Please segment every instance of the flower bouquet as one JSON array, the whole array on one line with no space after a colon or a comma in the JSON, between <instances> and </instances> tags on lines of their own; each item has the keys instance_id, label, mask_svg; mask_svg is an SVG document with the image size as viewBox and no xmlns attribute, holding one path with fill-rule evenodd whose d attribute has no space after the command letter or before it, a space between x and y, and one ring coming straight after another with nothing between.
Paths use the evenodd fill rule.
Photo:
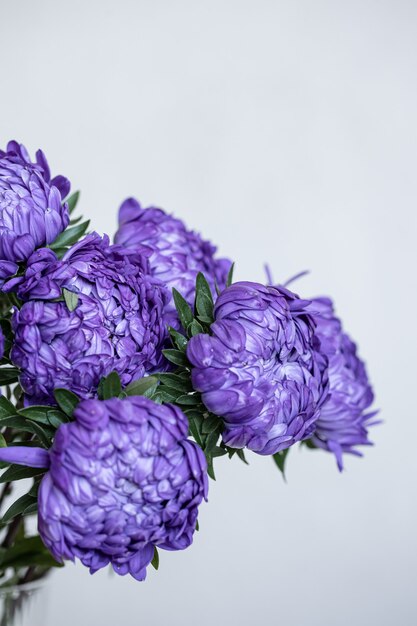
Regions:
<instances>
[{"instance_id":1,"label":"flower bouquet","mask_svg":"<svg viewBox=\"0 0 417 626\"><path fill-rule=\"evenodd\" d=\"M62 175L52 178L46 158L39 150L33 163L25 147L12 140L0 154L0 385L0 434L1 487L0 584L4 587L35 582L66 561L78 559L93 573L110 564L116 573L144 581L149 564L158 569L158 550L181 550L189 547L198 528L198 508L208 495L208 477L215 479L215 458L224 456L246 462L245 450L271 457L282 474L289 450L297 444L334 453L340 471L345 453L360 455L357 445L370 445L367 428L374 423L373 395L364 366L327 297L303 299L283 285L233 281L233 263L216 257L216 248L159 208L144 208L134 199L125 200L119 211L119 227L112 244L107 236L88 231L89 222L73 216L79 195Z\"/></svg>"}]
</instances>

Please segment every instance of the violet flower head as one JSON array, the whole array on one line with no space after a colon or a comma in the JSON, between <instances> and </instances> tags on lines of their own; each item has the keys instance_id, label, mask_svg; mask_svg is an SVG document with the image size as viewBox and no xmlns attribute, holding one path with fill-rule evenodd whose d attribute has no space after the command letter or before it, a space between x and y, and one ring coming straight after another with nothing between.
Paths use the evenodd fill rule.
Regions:
<instances>
[{"instance_id":1,"label":"violet flower head","mask_svg":"<svg viewBox=\"0 0 417 626\"><path fill-rule=\"evenodd\" d=\"M63 201L70 189L69 181L61 175L51 179L48 163L43 153L39 150L36 155L36 163L32 162L24 146L14 141L10 141L5 151L0 150L0 281L14 274L18 268L17 263L24 261L39 247L52 243L61 232L65 229L69 222L68 206Z\"/></svg>"},{"instance_id":2,"label":"violet flower head","mask_svg":"<svg viewBox=\"0 0 417 626\"><path fill-rule=\"evenodd\" d=\"M186 417L178 407L171 405L160 405L143 396L120 399L82 401L74 411L75 422L60 425L50 450L22 447L17 446L0 450L0 459L40 467L49 466L49 470L41 481L38 498L38 525L41 538L54 557L59 561L78 558L93 573L110 563L118 574L130 574L139 581L145 579L147 566L153 558L155 546L167 550L183 550L191 544L197 521L198 507L208 492L205 454L194 442L187 440L188 424Z\"/></svg>"},{"instance_id":3,"label":"violet flower head","mask_svg":"<svg viewBox=\"0 0 417 626\"><path fill-rule=\"evenodd\" d=\"M318 344L314 335L314 324L307 310L309 304L282 287L266 287L257 283L237 282L224 290L217 299L214 311L215 322L211 326L211 334L198 334L190 339L187 349L187 356L192 365L192 380L194 388L200 392L204 403L210 411L224 419L223 442L234 448L246 447L260 454L273 454L290 446L297 441L310 437L315 427L321 405L327 394L327 360L317 350Z\"/></svg>"},{"instance_id":4,"label":"violet flower head","mask_svg":"<svg viewBox=\"0 0 417 626\"><path fill-rule=\"evenodd\" d=\"M5 282L4 291L16 290L20 298L28 301L13 314L12 324L15 335L11 354L12 362L22 370L20 380L28 403L54 403L53 390L57 387L67 388L84 398L95 397L100 379L114 370L118 372L124 386L148 372L159 369L163 359L161 349L167 335L161 316L169 294L149 273L148 261L143 255L126 253L117 246L110 246L108 238L93 233L72 247L60 262L50 250L38 250L29 259L25 276ZM50 301L62 295L63 291L72 303Z\"/></svg>"},{"instance_id":5,"label":"violet flower head","mask_svg":"<svg viewBox=\"0 0 417 626\"><path fill-rule=\"evenodd\" d=\"M190 305L194 303L196 275L200 272L204 274L213 291L216 283L221 289L225 287L231 264L229 260L215 258L216 248L209 242L204 240L196 233L187 229L183 222L166 213L157 207L142 208L137 200L130 198L122 203L119 214L119 228L115 237L115 242L126 248L135 250L140 244L148 247L150 251L150 263L152 274L164 283L169 288L170 294L173 288L177 289ZM174 303L171 296L166 308L165 313L166 323L178 327L177 317Z\"/></svg>"},{"instance_id":6,"label":"violet flower head","mask_svg":"<svg viewBox=\"0 0 417 626\"><path fill-rule=\"evenodd\" d=\"M320 414L312 440L316 446L323 448L335 454L339 469L343 470L343 453L349 453L361 456L360 452L355 447L359 445L372 445L368 437L368 427L376 423L374 419L377 411L368 411L374 399L373 393L363 361L358 357L356 346L343 330L340 320L335 316L332 301L327 298L318 298L313 300L310 309L317 325L316 333L320 341L320 350L329 359L329 396L323 405Z\"/></svg>"}]
</instances>

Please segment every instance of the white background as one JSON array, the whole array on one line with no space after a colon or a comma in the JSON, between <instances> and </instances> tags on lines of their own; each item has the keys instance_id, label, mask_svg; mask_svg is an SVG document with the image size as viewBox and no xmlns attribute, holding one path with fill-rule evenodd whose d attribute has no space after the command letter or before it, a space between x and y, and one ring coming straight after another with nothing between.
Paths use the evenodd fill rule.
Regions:
<instances>
[{"instance_id":1,"label":"white background","mask_svg":"<svg viewBox=\"0 0 417 626\"><path fill-rule=\"evenodd\" d=\"M345 473L339 474L332 456L324 453L294 450L289 456L288 484L284 484L271 459L251 456L249 467L222 459L217 464L218 482L211 485L209 504L201 507L200 529L193 546L183 553L162 553L160 572L151 571L145 584L101 572L92 577L80 566L69 566L52 577L48 595L49 622L61 626L153 625L280 624L287 626L412 626L417 623L417 519L416 308L417 4L413 1L198 1L0 0L0 144L16 137L31 149L44 148L54 173L65 173L82 192L81 208L100 232L114 233L118 203L129 194L171 210L220 246L220 252L237 260L236 278L263 279L263 263L268 260L278 280L307 268L313 272L295 286L303 295L332 294L339 312L367 362L385 424L372 430L375 447L366 450L365 459L347 458Z\"/></svg>"}]
</instances>

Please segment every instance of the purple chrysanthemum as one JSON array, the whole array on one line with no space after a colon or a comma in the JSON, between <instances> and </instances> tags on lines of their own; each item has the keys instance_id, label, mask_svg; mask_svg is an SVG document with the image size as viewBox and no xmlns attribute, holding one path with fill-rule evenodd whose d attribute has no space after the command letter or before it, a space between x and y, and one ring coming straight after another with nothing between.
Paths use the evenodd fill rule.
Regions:
<instances>
[{"instance_id":1,"label":"purple chrysanthemum","mask_svg":"<svg viewBox=\"0 0 417 626\"><path fill-rule=\"evenodd\" d=\"M339 469L343 469L343 453L350 453L360 456L360 452L354 448L358 445L371 445L368 436L368 427L373 424L376 411L368 411L374 399L373 391L369 382L364 363L357 355L356 346L343 330L340 320L335 316L332 301L327 298L318 298L314 300L309 308L317 325L316 333L321 343L320 351L326 355L329 361L329 389L330 395L322 407L313 438L315 445L335 453Z\"/></svg>"},{"instance_id":2,"label":"purple chrysanthemum","mask_svg":"<svg viewBox=\"0 0 417 626\"><path fill-rule=\"evenodd\" d=\"M211 334L198 334L189 340L187 355L192 365L192 380L194 388L202 393L202 399L209 410L224 419L223 441L234 448L246 447L261 454L273 454L312 434L319 414L319 409L327 394L327 360L317 350L313 321L306 311L310 302L302 300L284 288L268 287L255 283L238 282L225 289L220 295L214 309L215 321L211 327Z\"/></svg>"},{"instance_id":3,"label":"purple chrysanthemum","mask_svg":"<svg viewBox=\"0 0 417 626\"><path fill-rule=\"evenodd\" d=\"M168 287L170 292L173 288L177 289L191 306L194 300L196 275L200 272L204 274L213 291L216 283L221 288L225 287L228 273L231 266L231 261L224 259L215 259L216 248L209 242L204 240L196 233L187 229L182 221L167 214L161 209L152 207L144 209L134 198L128 198L121 206L119 214L119 229L115 237L115 242L126 248L135 250L138 246L145 245L150 249L150 264L152 273ZM178 326L177 318L174 304L171 296L165 311L165 319L167 324Z\"/></svg>"},{"instance_id":4,"label":"purple chrysanthemum","mask_svg":"<svg viewBox=\"0 0 417 626\"><path fill-rule=\"evenodd\" d=\"M38 500L39 532L46 546L58 561L78 558L93 573L110 563L118 574L130 574L140 581L146 577L146 567L153 558L155 546L167 550L183 550L191 544L196 525L199 504L206 498L208 490L205 455L194 442L187 440L188 422L181 410L174 405L159 405L144 397L131 397L126 399L86 400L80 403L73 414L76 421L60 426L49 453L42 449L14 447L0 450L0 457L6 461L50 467L40 486Z\"/></svg>"},{"instance_id":5,"label":"purple chrysanthemum","mask_svg":"<svg viewBox=\"0 0 417 626\"><path fill-rule=\"evenodd\" d=\"M69 181L60 175L51 180L49 168L44 154L39 150L36 155L36 163L32 163L24 146L12 140L7 146L6 151L0 151L0 280L12 275L17 271L17 263L24 261L39 247L52 243L68 224L69 220L68 206L63 201L70 189Z\"/></svg>"},{"instance_id":6,"label":"purple chrysanthemum","mask_svg":"<svg viewBox=\"0 0 417 626\"><path fill-rule=\"evenodd\" d=\"M64 386L84 398L94 396L101 378L114 370L118 372L124 385L160 367L162 360L161 348L166 338L166 330L161 316L168 296L165 289L150 275L146 257L139 254L127 254L117 246L110 246L108 239L93 233L72 247L60 262L50 250L39 250L30 257L24 278L11 279L3 288L17 290L19 297L26 300L21 309L15 311L12 322L15 335L11 356L12 360L21 370L21 383L29 403L53 403L53 389ZM63 288L73 299L73 305L69 307L65 301L50 302L61 295Z\"/></svg>"}]
</instances>

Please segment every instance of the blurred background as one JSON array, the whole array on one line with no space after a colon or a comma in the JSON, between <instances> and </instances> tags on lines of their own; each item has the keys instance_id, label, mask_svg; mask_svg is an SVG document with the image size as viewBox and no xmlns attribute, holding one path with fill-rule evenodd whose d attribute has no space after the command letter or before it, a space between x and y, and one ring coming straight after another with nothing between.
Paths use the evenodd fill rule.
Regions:
<instances>
[{"instance_id":1,"label":"blurred background","mask_svg":"<svg viewBox=\"0 0 417 626\"><path fill-rule=\"evenodd\" d=\"M417 330L416 309L417 5L413 0L287 1L75 0L0 0L0 143L3 148L10 137L24 142L32 153L42 146L55 173L64 173L82 193L80 206L97 231L114 234L118 205L128 194L171 211L218 245L220 253L236 259L236 279L264 280L263 264L268 261L277 281L306 269L312 272L292 287L306 297L329 293L367 363L384 423L372 430L375 447L367 449L364 459L346 458L346 471L340 475L330 453L294 449L289 456L286 485L271 459L249 455L250 466L220 458L217 464L217 482L210 485L209 504L201 506L200 529L190 550L180 553L162 552L159 572L150 569L146 583L101 572L91 577L83 567L70 565L51 578L45 611L51 623L67 626L147 625L282 624L288 626L413 625L417 624L417 543L416 534L417 418L415 405Z\"/></svg>"}]
</instances>

